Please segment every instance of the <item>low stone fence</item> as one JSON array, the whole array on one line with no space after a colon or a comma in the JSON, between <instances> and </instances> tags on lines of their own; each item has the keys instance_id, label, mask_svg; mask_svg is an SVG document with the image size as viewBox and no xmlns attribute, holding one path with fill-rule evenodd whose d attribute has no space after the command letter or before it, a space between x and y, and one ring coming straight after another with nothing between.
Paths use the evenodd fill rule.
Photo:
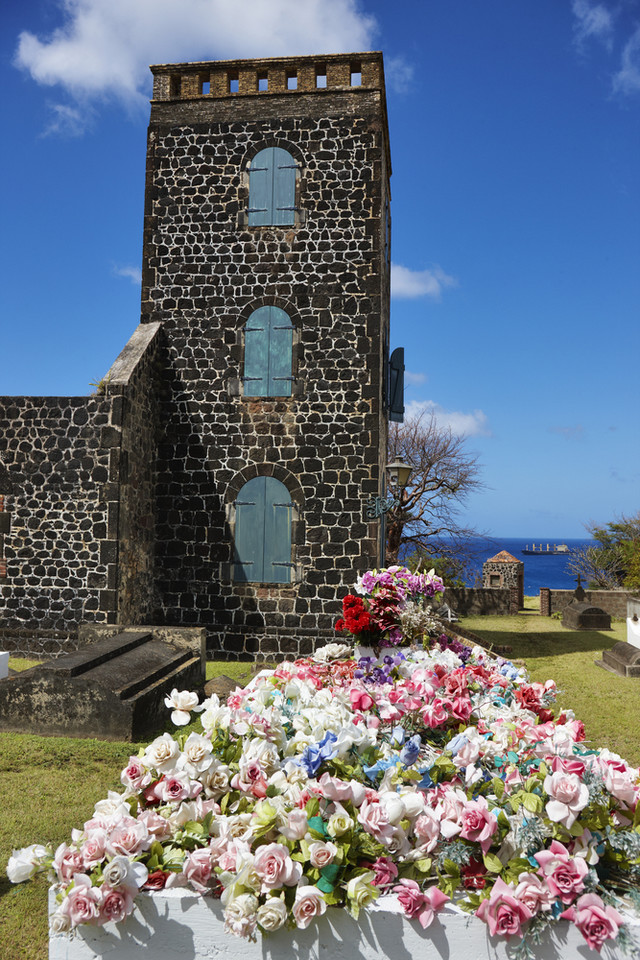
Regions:
<instances>
[{"instance_id":1,"label":"low stone fence","mask_svg":"<svg viewBox=\"0 0 640 960\"><path fill-rule=\"evenodd\" d=\"M507 616L517 614L519 609L518 592L517 587L499 588L458 588L446 587L444 600L457 616L492 615Z\"/></svg>"},{"instance_id":2,"label":"low stone fence","mask_svg":"<svg viewBox=\"0 0 640 960\"><path fill-rule=\"evenodd\" d=\"M0 623L0 649L9 652L12 657L20 657L39 660L52 659L74 651L78 649L78 641L76 633L33 629L21 629L3 628Z\"/></svg>"},{"instance_id":3,"label":"low stone fence","mask_svg":"<svg viewBox=\"0 0 640 960\"><path fill-rule=\"evenodd\" d=\"M600 608L613 617L625 619L627 615L627 601L634 598L638 591L621 590L585 590L585 601ZM540 615L545 616L550 616L558 611L563 612L566 607L574 598L574 591L557 589L541 588L540 593Z\"/></svg>"}]
</instances>

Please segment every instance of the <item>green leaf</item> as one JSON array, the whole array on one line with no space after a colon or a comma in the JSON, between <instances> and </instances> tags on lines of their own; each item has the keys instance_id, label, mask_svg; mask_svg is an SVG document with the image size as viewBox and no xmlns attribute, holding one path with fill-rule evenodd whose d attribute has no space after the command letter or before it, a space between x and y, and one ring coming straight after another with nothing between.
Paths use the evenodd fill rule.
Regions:
<instances>
[{"instance_id":1,"label":"green leaf","mask_svg":"<svg viewBox=\"0 0 640 960\"><path fill-rule=\"evenodd\" d=\"M492 783L493 791L498 801L500 801L504 795L505 789L505 785L503 780L498 777L493 777Z\"/></svg>"},{"instance_id":2,"label":"green leaf","mask_svg":"<svg viewBox=\"0 0 640 960\"><path fill-rule=\"evenodd\" d=\"M527 810L532 813L537 814L541 813L544 807L542 798L532 793L524 793L522 797L522 804L525 808Z\"/></svg>"},{"instance_id":3,"label":"green leaf","mask_svg":"<svg viewBox=\"0 0 640 960\"><path fill-rule=\"evenodd\" d=\"M317 816L319 812L320 808L320 803L318 797L312 797L307 803L305 807L305 811L308 818L312 818Z\"/></svg>"},{"instance_id":4,"label":"green leaf","mask_svg":"<svg viewBox=\"0 0 640 960\"><path fill-rule=\"evenodd\" d=\"M321 839L328 836L323 818L319 816L313 816L308 819L308 825L311 833L317 835Z\"/></svg>"},{"instance_id":5,"label":"green leaf","mask_svg":"<svg viewBox=\"0 0 640 960\"><path fill-rule=\"evenodd\" d=\"M487 853L483 854L483 861L485 866L489 872L498 874L502 872L503 868L503 864L498 857L488 851Z\"/></svg>"},{"instance_id":6,"label":"green leaf","mask_svg":"<svg viewBox=\"0 0 640 960\"><path fill-rule=\"evenodd\" d=\"M321 876L316 885L324 893L332 893L334 889L335 885L325 878Z\"/></svg>"},{"instance_id":7,"label":"green leaf","mask_svg":"<svg viewBox=\"0 0 640 960\"><path fill-rule=\"evenodd\" d=\"M415 862L415 866L418 871L425 874L428 874L431 868L432 862L431 858L425 858Z\"/></svg>"},{"instance_id":8,"label":"green leaf","mask_svg":"<svg viewBox=\"0 0 640 960\"><path fill-rule=\"evenodd\" d=\"M448 875L458 878L460 877L460 867L453 861L449 859L445 859L443 865L445 870Z\"/></svg>"}]
</instances>

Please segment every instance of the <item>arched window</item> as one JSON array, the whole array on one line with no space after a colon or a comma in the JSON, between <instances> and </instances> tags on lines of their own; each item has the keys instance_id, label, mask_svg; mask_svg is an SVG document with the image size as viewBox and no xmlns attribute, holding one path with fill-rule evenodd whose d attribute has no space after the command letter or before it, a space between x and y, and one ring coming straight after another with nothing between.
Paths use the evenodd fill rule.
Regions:
<instances>
[{"instance_id":1,"label":"arched window","mask_svg":"<svg viewBox=\"0 0 640 960\"><path fill-rule=\"evenodd\" d=\"M244 396L262 397L291 396L293 379L292 362L293 324L284 310L274 306L263 306L254 311L248 319L245 330Z\"/></svg>"},{"instance_id":2,"label":"arched window","mask_svg":"<svg viewBox=\"0 0 640 960\"><path fill-rule=\"evenodd\" d=\"M291 547L292 504L289 492L283 483L272 477L259 476L250 480L240 489L235 504L235 543L234 580L242 582L291 583L292 558Z\"/></svg>"},{"instance_id":3,"label":"arched window","mask_svg":"<svg viewBox=\"0 0 640 960\"><path fill-rule=\"evenodd\" d=\"M258 152L251 162L249 173L249 197L248 226L277 225L294 225L295 219L296 172L299 167L290 153L285 149L278 147L268 147Z\"/></svg>"}]
</instances>

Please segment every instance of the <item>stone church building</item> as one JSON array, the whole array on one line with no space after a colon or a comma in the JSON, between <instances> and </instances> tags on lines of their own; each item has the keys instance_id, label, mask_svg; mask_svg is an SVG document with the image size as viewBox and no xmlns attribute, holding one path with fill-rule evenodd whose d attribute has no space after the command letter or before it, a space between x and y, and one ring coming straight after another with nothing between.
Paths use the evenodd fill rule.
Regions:
<instances>
[{"instance_id":1,"label":"stone church building","mask_svg":"<svg viewBox=\"0 0 640 960\"><path fill-rule=\"evenodd\" d=\"M365 501L385 494L386 422L403 407L401 396L390 396L388 357L389 334L390 164L382 54L352 55L155 65L147 153L141 322L93 397L0 397L0 648L26 651L39 642L45 652L72 647L80 622L207 627L208 651L235 658L274 653L308 653L317 638L332 639L341 599L360 572L381 562L381 521L367 519Z\"/></svg>"}]
</instances>

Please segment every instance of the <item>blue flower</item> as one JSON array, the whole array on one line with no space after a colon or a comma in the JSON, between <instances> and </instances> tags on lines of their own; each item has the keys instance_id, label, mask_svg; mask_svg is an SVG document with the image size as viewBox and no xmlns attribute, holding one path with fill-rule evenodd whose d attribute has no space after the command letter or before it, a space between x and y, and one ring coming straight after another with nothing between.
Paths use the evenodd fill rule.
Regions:
<instances>
[{"instance_id":1,"label":"blue flower","mask_svg":"<svg viewBox=\"0 0 640 960\"><path fill-rule=\"evenodd\" d=\"M421 746L421 738L417 733L405 744L400 754L400 760L406 768L412 765L418 758Z\"/></svg>"},{"instance_id":2,"label":"blue flower","mask_svg":"<svg viewBox=\"0 0 640 960\"><path fill-rule=\"evenodd\" d=\"M309 777L314 777L324 762L334 758L338 753L336 745L337 737L335 733L328 731L319 743L309 745L304 751L301 757L296 760L299 765L304 767Z\"/></svg>"}]
</instances>

